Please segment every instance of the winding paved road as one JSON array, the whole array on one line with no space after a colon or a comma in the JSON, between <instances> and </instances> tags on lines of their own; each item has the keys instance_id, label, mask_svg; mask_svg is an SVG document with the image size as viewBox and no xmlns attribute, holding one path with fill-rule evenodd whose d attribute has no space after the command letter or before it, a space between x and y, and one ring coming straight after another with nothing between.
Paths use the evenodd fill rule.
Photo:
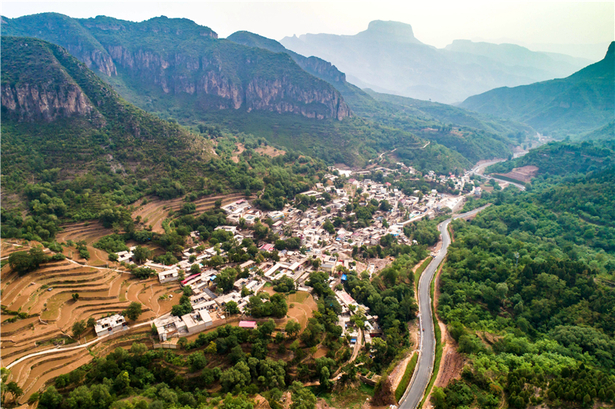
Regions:
<instances>
[{"instance_id":1,"label":"winding paved road","mask_svg":"<svg viewBox=\"0 0 615 409\"><path fill-rule=\"evenodd\" d=\"M515 186L522 191L525 191L525 186L520 183L515 183L508 180L501 179L496 176L488 175L484 175L485 168L493 164L505 161L505 159L496 159L481 164L474 167L470 172L472 173L488 179L495 179L499 181L505 182Z\"/></svg>"},{"instance_id":2,"label":"winding paved road","mask_svg":"<svg viewBox=\"0 0 615 409\"><path fill-rule=\"evenodd\" d=\"M487 205L463 214L455 216L441 223L438 227L442 236L442 244L441 249L421 275L419 282L418 292L419 304L419 316L420 328L425 330L420 332L420 338L419 357L417 365L410 384L400 401L399 409L413 409L417 408L421 401L432 374L435 356L435 344L434 325L432 317L430 290L430 285L438 267L445 258L450 241L450 237L447 228L452 219L464 218L475 215L490 205Z\"/></svg>"}]
</instances>

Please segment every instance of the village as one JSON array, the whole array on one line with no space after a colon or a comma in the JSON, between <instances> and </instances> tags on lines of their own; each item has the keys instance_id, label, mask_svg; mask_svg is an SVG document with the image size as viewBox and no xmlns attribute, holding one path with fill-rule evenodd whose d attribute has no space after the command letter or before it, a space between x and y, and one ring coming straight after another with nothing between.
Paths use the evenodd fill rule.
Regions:
<instances>
[{"instance_id":1,"label":"village","mask_svg":"<svg viewBox=\"0 0 615 409\"><path fill-rule=\"evenodd\" d=\"M228 224L215 228L230 233L236 242L240 243L245 239L252 239L261 252L277 252L279 260L251 260L241 263L225 262L213 268L207 264L214 257L225 259L226 251L218 246L202 247L198 231L192 232L193 245L184 251L185 259L170 267L147 260L143 266L155 270L161 284L176 282L182 288L189 287L191 312L180 316L167 313L155 319L154 324L160 342L173 349L180 337L190 336L227 323L228 305L231 301L243 317L238 326L254 328L257 322L248 315L248 300L266 286L283 279L292 280L293 290L309 292L306 282L313 271L329 272L329 285L335 292L337 300L342 307L339 324L344 331L342 336L349 336L351 344L357 343L357 337L364 336L367 344L371 337L380 335L375 316L369 314L369 308L356 302L342 287L347 271L368 272L370 277L385 267L392 259L373 259L367 265L353 258L353 248L378 245L383 237L390 235L400 243L408 245L415 244L404 235L404 225L425 218L431 218L440 213L456 209L463 203L463 196L439 193L434 189L428 194L406 195L389 184L376 182L361 175L355 179L352 172L335 169L324 181L301 195L311 198L314 204L303 210L288 203L281 211L264 212L255 208L248 199L241 199L222 207L226 215ZM371 225L351 231L343 228L334 229L330 221L334 215L352 216L350 202L356 197L360 197L360 205L389 203L374 214L374 220ZM276 249L276 243L255 239L253 226L263 220L268 220L271 230L282 239L297 238L300 242L300 250ZM120 314L98 320L95 328L97 336L104 336L129 328L127 323ZM216 276L227 267L232 267L246 274L233 283L232 289L223 292L216 285ZM435 175L431 171L425 178L440 184L452 183L460 192L470 179L469 173L461 177ZM352 314L360 314L365 317L364 332L360 335L349 322ZM117 254L120 262L131 262L134 248ZM333 183L339 177L346 177L344 186L338 189ZM480 194L478 188L472 187L471 193ZM378 168L386 174L391 169ZM405 168L405 172L414 172L413 168ZM322 206L324 195L329 200Z\"/></svg>"}]
</instances>

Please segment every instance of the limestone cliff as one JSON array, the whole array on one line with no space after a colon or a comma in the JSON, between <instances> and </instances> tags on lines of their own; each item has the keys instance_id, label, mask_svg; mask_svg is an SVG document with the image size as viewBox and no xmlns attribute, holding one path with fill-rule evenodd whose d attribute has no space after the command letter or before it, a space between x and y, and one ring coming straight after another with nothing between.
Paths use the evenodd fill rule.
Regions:
<instances>
[{"instance_id":1,"label":"limestone cliff","mask_svg":"<svg viewBox=\"0 0 615 409\"><path fill-rule=\"evenodd\" d=\"M2 37L2 82L1 101L3 114L19 121L33 121L37 120L52 121L56 119L75 116L98 116L96 109L84 92L66 73L49 48L50 44L34 39L22 39L11 37ZM59 48L59 52L67 52ZM44 66L44 72L40 71Z\"/></svg>"},{"instance_id":2,"label":"limestone cliff","mask_svg":"<svg viewBox=\"0 0 615 409\"><path fill-rule=\"evenodd\" d=\"M79 88L72 84L65 84L66 86L59 88L54 85L47 87L43 85L33 85L27 84L21 84L3 85L2 89L1 100L3 111L21 121L27 121L40 120L51 121L59 118L80 115L87 115L92 113L93 109L87 98Z\"/></svg>"},{"instance_id":3,"label":"limestone cliff","mask_svg":"<svg viewBox=\"0 0 615 409\"><path fill-rule=\"evenodd\" d=\"M116 79L110 80L112 84L120 84L119 92L128 91L131 102L146 107L147 95L155 95L161 106L152 108L157 110L180 101L181 108L198 114L210 110L227 109L292 113L315 119L334 118L340 120L351 115L350 109L336 89L326 82L309 74L288 56L219 39L214 31L186 19L155 18L139 23L129 22L101 16L91 19L79 20L56 14L43 14L7 20L2 34L32 35L61 45L91 68ZM318 59L307 59L314 71L324 73L332 70L330 64Z\"/></svg>"}]
</instances>

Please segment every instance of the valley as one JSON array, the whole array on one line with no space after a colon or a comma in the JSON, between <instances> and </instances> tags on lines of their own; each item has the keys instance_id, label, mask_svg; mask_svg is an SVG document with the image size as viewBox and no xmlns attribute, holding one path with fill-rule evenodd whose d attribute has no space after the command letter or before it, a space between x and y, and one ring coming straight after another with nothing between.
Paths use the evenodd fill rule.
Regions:
<instances>
[{"instance_id":1,"label":"valley","mask_svg":"<svg viewBox=\"0 0 615 409\"><path fill-rule=\"evenodd\" d=\"M613 43L598 62L519 46L457 39L440 49L419 41L410 24L375 19L359 34L307 34L277 40L233 26L221 26L225 39L199 19L151 17L134 21L103 15L80 18L48 12L2 18L2 148L0 393L2 407L32 409L403 409L610 408L615 404L615 164Z\"/></svg>"}]
</instances>

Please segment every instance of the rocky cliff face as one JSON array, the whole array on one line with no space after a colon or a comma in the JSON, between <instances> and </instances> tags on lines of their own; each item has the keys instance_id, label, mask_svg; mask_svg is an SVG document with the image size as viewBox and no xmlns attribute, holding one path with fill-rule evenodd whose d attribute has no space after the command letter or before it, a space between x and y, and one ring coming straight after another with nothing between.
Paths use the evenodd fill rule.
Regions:
<instances>
[{"instance_id":1,"label":"rocky cliff face","mask_svg":"<svg viewBox=\"0 0 615 409\"><path fill-rule=\"evenodd\" d=\"M268 110L280 113L291 113L300 114L306 117L319 119L323 119L332 117L340 120L350 115L350 110L338 94L329 90L307 90L296 86L286 78L270 81L256 78L248 84L245 93L245 103L248 111L257 110Z\"/></svg>"},{"instance_id":2,"label":"rocky cliff face","mask_svg":"<svg viewBox=\"0 0 615 409\"><path fill-rule=\"evenodd\" d=\"M72 55L76 57L84 63L85 63L88 68L99 71L108 76L114 76L118 74L114 63L112 59L109 55L98 50L85 50L79 46L72 46L68 45L67 49Z\"/></svg>"},{"instance_id":3,"label":"rocky cliff face","mask_svg":"<svg viewBox=\"0 0 615 409\"><path fill-rule=\"evenodd\" d=\"M317 57L313 57L306 58L302 61L298 62L301 67L307 71L313 73L319 77L327 80L332 83L344 83L346 80L346 75L338 70L334 65L328 62Z\"/></svg>"},{"instance_id":4,"label":"rocky cliff face","mask_svg":"<svg viewBox=\"0 0 615 409\"><path fill-rule=\"evenodd\" d=\"M77 85L68 84L59 88L55 85L47 87L40 85L31 85L26 83L24 84L3 84L1 96L2 110L20 121L32 121L37 120L52 121L58 118L91 114L95 111L87 98Z\"/></svg>"},{"instance_id":5,"label":"rocky cliff face","mask_svg":"<svg viewBox=\"0 0 615 409\"><path fill-rule=\"evenodd\" d=\"M11 37L2 37L2 78L1 101L3 115L19 121L52 121L59 118L79 116L98 117L99 113L84 92L65 71L53 53L52 48L57 49L60 56L67 55L65 50L40 40Z\"/></svg>"},{"instance_id":6,"label":"rocky cliff face","mask_svg":"<svg viewBox=\"0 0 615 409\"><path fill-rule=\"evenodd\" d=\"M254 75L244 72L229 71L224 69L225 62L217 55L206 55L198 56L176 53L165 56L155 52L142 50L132 51L120 45L108 45L107 51L117 65L142 81L157 85L166 94L175 95L188 94L197 98L200 107L207 109L245 109L249 111L268 111L280 113L292 113L315 119L335 118L340 120L351 115L350 109L336 90L327 84L319 83L314 86L306 86L293 75ZM247 57L240 70L257 67L259 62ZM314 65L320 64L323 73L330 69L324 61L314 59Z\"/></svg>"},{"instance_id":7,"label":"rocky cliff face","mask_svg":"<svg viewBox=\"0 0 615 409\"><path fill-rule=\"evenodd\" d=\"M56 14L41 14L7 20L2 30L4 35L34 36L64 47L87 66L109 76L117 76L137 99L132 101L138 104L144 89L158 88L170 98L178 96L188 102L190 110L237 109L291 113L318 119L332 118L341 119L351 115L351 111L335 88L305 72L290 58L280 58L279 54L218 39L217 34L212 30L185 19L171 19L161 17L138 23L99 16L93 19L79 20ZM310 58L298 64L321 78L343 81L345 76L328 63L316 58Z\"/></svg>"}]
</instances>

